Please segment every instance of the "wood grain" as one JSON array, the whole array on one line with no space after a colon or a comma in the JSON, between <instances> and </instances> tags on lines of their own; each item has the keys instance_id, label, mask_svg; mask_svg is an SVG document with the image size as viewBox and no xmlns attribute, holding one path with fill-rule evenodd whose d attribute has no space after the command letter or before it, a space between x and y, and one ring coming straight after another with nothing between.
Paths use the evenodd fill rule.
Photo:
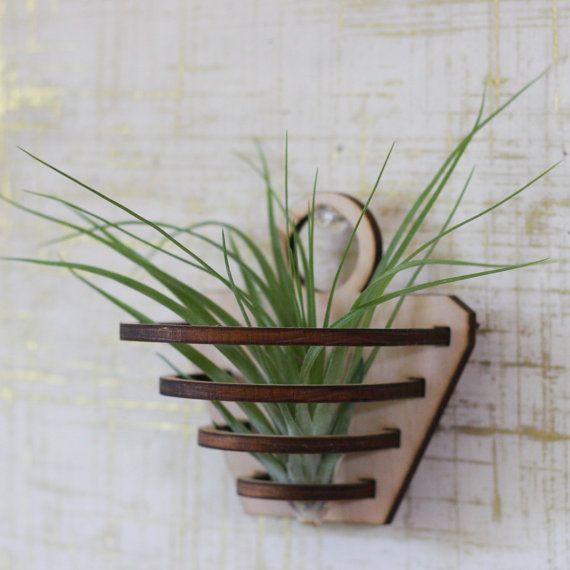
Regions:
<instances>
[{"instance_id":1,"label":"wood grain","mask_svg":"<svg viewBox=\"0 0 570 570\"><path fill-rule=\"evenodd\" d=\"M310 454L335 453L352 453L393 448L398 448L400 444L400 431L396 429L384 429L377 432L360 435L342 435L308 436L300 437L277 435L243 434L231 432L227 426L218 427L212 426L200 427L198 434L198 444L203 447L240 452L277 453L291 454L295 453Z\"/></svg>"},{"instance_id":2,"label":"wood grain","mask_svg":"<svg viewBox=\"0 0 570 570\"><path fill-rule=\"evenodd\" d=\"M446 327L436 327L424 329L367 329L303 328L202 326L164 323L154 324L133 324L120 324L120 339L130 341L224 345L306 345L329 346L448 346L450 342L450 329Z\"/></svg>"},{"instance_id":3,"label":"wood grain","mask_svg":"<svg viewBox=\"0 0 570 570\"><path fill-rule=\"evenodd\" d=\"M59 182L21 156L15 145L21 145L154 220L188 225L212 218L234 223L268 251L262 181L235 157L236 151L257 162L254 137L264 145L278 194L282 195L284 132L289 131L290 202L308 202L315 169L319 167L318 195L328 187L365 197L393 139L398 141L372 208L388 244L409 206L476 116L485 82L488 114L551 62L552 71L476 137L468 163L460 163L447 190L459 190L473 161L478 169L458 219L486 209L570 149L570 4L562 0L339 2L228 1L84 2L6 0L2 5L2 194L16 198L17 188L51 191ZM187 430L209 422L200 405L158 396L155 351L167 346L117 346L118 321L131 319L62 273L3 263L0 280L0 486L0 569L175 569L264 570L484 570L553 570L566 568L570 559L570 264L562 262L445 287L441 293L456 293L476 310L483 326L475 350L391 530L333 523L315 529L270 516L248 516L234 499L234 477L223 472L219 453L199 453ZM440 241L438 257L516 260L547 256L566 261L570 255L570 163L568 159L552 173L486 221L470 224ZM4 252L30 252L38 242L57 236L45 222L0 206L0 239ZM425 376L432 393L428 369L384 370L399 348L382 353L371 379ZM446 192L418 237L429 239L447 212ZM98 262L110 258L81 239L81 246L63 255ZM179 278L203 292L203 275L173 264ZM60 195L96 210L99 204L65 184ZM155 320L175 320L156 307ZM277 501L256 501L266 509ZM427 272L442 277L446 269ZM378 477L379 496L386 489Z\"/></svg>"},{"instance_id":4,"label":"wood grain","mask_svg":"<svg viewBox=\"0 0 570 570\"><path fill-rule=\"evenodd\" d=\"M421 398L425 396L425 380L421 378L413 378L400 382L372 383L353 385L340 384L336 385L317 385L295 384L282 385L229 383L216 382L199 379L182 379L176 376L161 376L160 381L160 393L163 395L191 399L242 402L321 403L350 402L375 402L406 399L411 398Z\"/></svg>"},{"instance_id":5,"label":"wood grain","mask_svg":"<svg viewBox=\"0 0 570 570\"><path fill-rule=\"evenodd\" d=\"M283 501L345 501L359 499L375 498L376 493L376 484L374 480L364 479L357 482L326 485L294 484L284 484L271 481L266 477L256 476L254 477L240 477L237 481L237 492L240 496L259 499L269 499Z\"/></svg>"}]
</instances>

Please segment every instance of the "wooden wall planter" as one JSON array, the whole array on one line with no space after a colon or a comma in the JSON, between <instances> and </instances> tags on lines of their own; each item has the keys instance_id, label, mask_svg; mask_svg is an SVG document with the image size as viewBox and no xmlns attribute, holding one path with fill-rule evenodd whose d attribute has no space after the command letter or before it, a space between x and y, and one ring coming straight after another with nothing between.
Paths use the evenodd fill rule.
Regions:
<instances>
[{"instance_id":1,"label":"wooden wall planter","mask_svg":"<svg viewBox=\"0 0 570 570\"><path fill-rule=\"evenodd\" d=\"M138 341L199 344L206 355L235 374L238 374L213 346L217 344L264 345L300 345L385 347L362 385L252 385L237 377L235 383L213 382L197 371L190 380L166 375L160 379L160 394L173 397L232 402L358 402L347 436L296 437L233 433L223 426L223 420L210 408L215 425L203 427L198 432L198 445L224 451L230 468L237 481L237 490L248 513L294 517L289 501L332 501L324 520L378 524L391 523L475 344L476 321L474 312L456 297L440 295L419 295L407 297L392 329L382 329L389 306L378 311L370 329L266 329L242 327L202 327L183 324L121 324L121 339ZM297 453L345 453L332 485L303 485L279 484L256 472L258 465L246 452ZM357 294L366 284L380 256L381 240L375 221L369 214L357 234L359 253L354 272L338 291L333 309L333 318L346 312ZM335 209L353 225L362 206L352 198L337 194L319 194L319 203ZM231 295L215 292L211 297L236 316L240 314ZM317 300L321 314L326 306L327 293L320 293ZM292 212L299 224L303 222L306 212L301 208ZM230 403L231 410L239 417L239 407Z\"/></svg>"}]
</instances>

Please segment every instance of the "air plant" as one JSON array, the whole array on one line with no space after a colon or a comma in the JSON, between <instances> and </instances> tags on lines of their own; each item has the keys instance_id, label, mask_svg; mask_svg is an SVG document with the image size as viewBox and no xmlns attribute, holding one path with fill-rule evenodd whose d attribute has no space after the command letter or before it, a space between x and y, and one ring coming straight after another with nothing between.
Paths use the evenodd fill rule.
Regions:
<instances>
[{"instance_id":1,"label":"air plant","mask_svg":"<svg viewBox=\"0 0 570 570\"><path fill-rule=\"evenodd\" d=\"M441 240L468 224L492 212L546 176L556 165L551 166L510 194L476 214L457 223L453 220L472 178L472 170L439 231L421 245L413 247L414 240L440 198L475 135L540 78L536 78L489 115L484 116L484 96L473 126L451 152L408 210L391 240L370 281L345 314L335 320L331 316L334 298L358 227L380 185L394 145L389 150L340 259L330 290L324 315L317 315L315 276L315 198L318 182L318 170L314 177L307 224L308 238L305 243L289 216L288 145L285 141L285 167L282 193L277 191L263 149L259 145L257 161L248 160L262 180L265 192L270 251L266 253L253 239L234 225L218 221L205 221L185 227L148 219L129 207L25 150L27 155L128 215L128 219L114 221L55 195L33 192L34 197L54 201L74 216L73 220L49 215L3 196L2 200L24 211L70 230L54 242L59 242L82 236L93 240L119 254L140 270L144 278L137 278L87 263L6 256L2 259L67 269L78 279L141 323L152 323L156 320L105 288L91 276L119 284L146 297L184 322L196 325L282 327L369 327L375 311L381 305L394 299L385 327L392 325L406 296L439 286L544 263L544 259L514 264L500 264L433 257L434 250ZM248 383L311 384L362 383L378 353L378 349L364 350L360 347L271 346L251 347L217 345L217 349ZM347 432L353 411L353 404L238 404L247 422L242 421L221 402L213 403L231 430L242 433L253 431L264 434L297 435L343 434ZM332 480L341 455L254 454L271 478L278 482L327 484ZM161 269L160 258L177 260L212 277L233 294L241 315L240 321L210 298L187 283L183 277ZM214 381L235 382L234 377L191 345L173 344L172 348ZM421 270L429 266L446 266L463 270L470 267L475 270L434 280L419 281ZM196 253L191 243L206 243L223 256L224 267L218 270ZM291 237L284 249L278 229L284 226ZM206 231L212 228L220 230L219 239L212 239ZM141 230L154 232L158 240L148 239ZM177 374L184 377L186 373L171 363Z\"/></svg>"}]
</instances>

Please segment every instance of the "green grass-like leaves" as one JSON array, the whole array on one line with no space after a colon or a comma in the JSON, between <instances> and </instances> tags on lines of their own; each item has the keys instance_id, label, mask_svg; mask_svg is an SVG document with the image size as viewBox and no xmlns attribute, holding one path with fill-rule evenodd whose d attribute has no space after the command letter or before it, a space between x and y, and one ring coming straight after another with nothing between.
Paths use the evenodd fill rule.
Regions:
<instances>
[{"instance_id":1,"label":"green grass-like leaves","mask_svg":"<svg viewBox=\"0 0 570 570\"><path fill-rule=\"evenodd\" d=\"M450 180L476 134L529 88L541 75L488 115L484 116L484 96L473 126L452 151L409 209L389 244L368 285L355 300L350 310L335 321L331 320L335 291L358 226L353 229L334 278L322 320L317 313L315 278L315 199L318 183L318 170L315 174L309 200L308 239L305 245L289 216L289 144L286 136L283 192L276 191L266 157L261 146L257 146L257 162L246 158L263 181L268 227L269 255L244 232L231 224L210 220L184 227L150 219L22 148L27 155L127 215L127 219L110 220L77 204L50 194L31 192L35 199L55 201L70 217L56 217L2 196L4 202L65 229L66 233L49 242L55 244L81 237L93 240L124 258L145 277L138 278L87 263L6 256L1 259L64 269L140 323L151 323L155 321L128 302L110 293L99 281L108 281L140 294L185 322L198 325L226 325L297 327L368 327L378 306L395 299L386 327L391 327L406 295L457 282L539 264L547 260L512 264L492 263L431 257L442 239L505 204L548 174L556 165L549 167L513 192L477 214L453 224L462 199L472 179L472 171L437 234L420 245L413 245L418 233L449 185ZM263 384L328 383L361 383L378 355L378 349L267 346L261 347L216 346L247 382ZM214 405L232 430L245 433L251 430L268 434L305 435L346 433L350 424L353 404L239 404L245 423L220 402ZM256 454L257 458L273 479L283 482L328 483L332 478L340 456ZM237 318L185 281L160 267L161 259L175 260L214 278L234 296L241 318ZM171 347L196 367L216 381L232 382L236 379L192 346L176 344ZM218 271L186 242L196 240L223 255L224 267ZM467 272L432 280L418 281L421 271L427 266L445 266ZM364 216L381 184L394 144L382 162L360 218ZM285 228L292 239L283 244L279 228ZM155 241L141 236L140 229L157 234ZM204 232L213 228L219 231L219 239L213 239ZM179 374L184 375L167 357L161 357ZM402 274L405 278L404 285L395 285Z\"/></svg>"}]
</instances>

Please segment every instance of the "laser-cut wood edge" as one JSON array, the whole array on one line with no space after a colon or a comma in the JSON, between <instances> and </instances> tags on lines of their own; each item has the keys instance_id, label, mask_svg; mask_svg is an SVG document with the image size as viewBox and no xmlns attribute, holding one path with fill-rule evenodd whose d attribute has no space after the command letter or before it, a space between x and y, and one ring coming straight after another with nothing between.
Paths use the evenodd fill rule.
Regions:
<instances>
[{"instance_id":1,"label":"laser-cut wood edge","mask_svg":"<svg viewBox=\"0 0 570 570\"><path fill-rule=\"evenodd\" d=\"M446 327L395 329L357 328L353 329L341 328L257 327L238 326L215 326L193 325L182 323L158 323L154 324L124 323L120 325L120 339L129 341L221 345L242 345L317 346L448 346L450 341L450 330Z\"/></svg>"},{"instance_id":2,"label":"laser-cut wood edge","mask_svg":"<svg viewBox=\"0 0 570 570\"><path fill-rule=\"evenodd\" d=\"M289 501L345 501L367 499L373 498L376 493L376 482L372 479L365 479L355 482L324 485L300 484L283 484L274 482L267 479L262 475L250 477L238 477L237 482L237 491L238 495L258 500Z\"/></svg>"},{"instance_id":3,"label":"laser-cut wood edge","mask_svg":"<svg viewBox=\"0 0 570 570\"><path fill-rule=\"evenodd\" d=\"M393 448L398 448L400 441L400 430L393 428L386 428L377 432L358 435L289 436L231 432L227 426L205 426L198 429L198 445L208 448L229 451L243 452L301 454L350 453Z\"/></svg>"},{"instance_id":4,"label":"laser-cut wood edge","mask_svg":"<svg viewBox=\"0 0 570 570\"><path fill-rule=\"evenodd\" d=\"M433 436L436 429L462 374L475 346L476 338L476 333L478 326L476 319L476 313L466 304L454 295L448 297L462 308L468 314L468 341L460 361L451 379L441 403L433 417L431 424L425 436L409 470L396 497L393 505L384 523L381 524L390 524L393 520L406 493L427 448Z\"/></svg>"},{"instance_id":5,"label":"laser-cut wood edge","mask_svg":"<svg viewBox=\"0 0 570 570\"><path fill-rule=\"evenodd\" d=\"M425 397L425 378L410 378L401 382L370 383L349 385L345 384L318 385L296 384L279 385L218 382L201 379L185 379L174 376L161 376L160 381L160 394L168 396L202 400L240 402L308 403L364 402L385 401Z\"/></svg>"}]
</instances>

